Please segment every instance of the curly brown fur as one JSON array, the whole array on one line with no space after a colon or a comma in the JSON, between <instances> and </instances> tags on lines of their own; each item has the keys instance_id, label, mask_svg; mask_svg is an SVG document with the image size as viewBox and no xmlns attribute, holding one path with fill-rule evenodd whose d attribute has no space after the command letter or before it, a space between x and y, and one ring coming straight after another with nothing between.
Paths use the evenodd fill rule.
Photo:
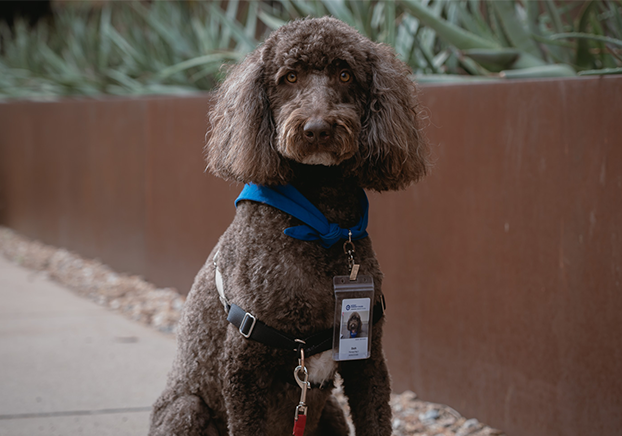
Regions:
<instances>
[{"instance_id":1,"label":"curly brown fur","mask_svg":"<svg viewBox=\"0 0 622 436\"><path fill-rule=\"evenodd\" d=\"M420 135L416 86L408 77L408 67L397 59L390 47L371 42L340 21L329 18L293 22L277 30L266 42L232 70L218 92L216 106L210 115L211 135L207 147L208 168L215 174L226 179L269 185L291 183L294 175L291 163L306 155L301 127L311 117L323 117L335 131L336 140L324 148L338 160L344 160L342 167L345 173L357 178L361 187L378 191L401 189L426 174L427 147ZM342 87L336 75L344 69L349 70L354 77ZM290 87L286 77L289 72L296 72L299 80Z\"/></svg>"},{"instance_id":2,"label":"curly brown fur","mask_svg":"<svg viewBox=\"0 0 622 436\"><path fill-rule=\"evenodd\" d=\"M403 188L425 175L427 163L427 147L418 130L416 88L407 76L408 68L396 58L390 48L370 41L337 19L325 18L294 21L277 30L239 65L232 68L217 94L217 102L210 114L210 136L206 147L208 167L215 175L240 182L272 185L291 183L331 221L345 228L354 226L360 218L359 191L361 187L379 191ZM283 230L301 223L284 212L258 202L241 201L235 217L197 277L189 295L178 331L178 353L165 390L154 406L150 435L290 435L301 389L286 382L282 374L291 374L297 363L297 354L245 339L226 319L215 285L214 253L218 252L218 266L224 278L226 297L270 326L298 338L332 327L334 312L333 276L347 274L348 262L339 243L326 250L316 241L301 241L285 235ZM343 379L357 436L391 434L390 382L381 345L383 320L373 327L371 358L363 360L334 363L326 353L307 358L311 381L328 383L328 389L312 389L307 396L308 415L306 436L348 434L343 413L330 393L336 371ZM382 277L369 237L355 242L360 273L374 276L376 304L382 297Z\"/></svg>"}]
</instances>

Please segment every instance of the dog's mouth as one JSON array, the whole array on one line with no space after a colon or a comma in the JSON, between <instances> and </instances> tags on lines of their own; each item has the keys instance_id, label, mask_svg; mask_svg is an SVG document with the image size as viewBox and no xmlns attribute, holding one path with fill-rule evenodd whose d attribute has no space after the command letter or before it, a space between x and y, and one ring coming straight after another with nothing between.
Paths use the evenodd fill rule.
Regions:
<instances>
[{"instance_id":1,"label":"dog's mouth","mask_svg":"<svg viewBox=\"0 0 622 436\"><path fill-rule=\"evenodd\" d=\"M279 151L286 157L303 164L314 165L335 166L350 158L356 153L358 146L358 137L360 130L360 122L355 114L343 114L339 117L306 117L294 111L278 129L278 143Z\"/></svg>"},{"instance_id":2,"label":"dog's mouth","mask_svg":"<svg viewBox=\"0 0 622 436\"><path fill-rule=\"evenodd\" d=\"M311 165L336 166L344 160L338 158L330 153L326 152L320 152L312 154L303 157L300 163Z\"/></svg>"}]
</instances>

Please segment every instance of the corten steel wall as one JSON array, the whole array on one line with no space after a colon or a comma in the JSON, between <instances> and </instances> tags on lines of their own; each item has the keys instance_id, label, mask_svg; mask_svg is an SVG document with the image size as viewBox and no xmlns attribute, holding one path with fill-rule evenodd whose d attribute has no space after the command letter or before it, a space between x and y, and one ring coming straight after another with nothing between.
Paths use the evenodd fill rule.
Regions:
<instances>
[{"instance_id":1,"label":"corten steel wall","mask_svg":"<svg viewBox=\"0 0 622 436\"><path fill-rule=\"evenodd\" d=\"M437 163L431 175L418 186L403 193L374 197L371 212L372 233L385 274L389 299L387 351L396 389L413 388L421 397L448 404L462 412L507 431L507 435L620 435L622 426L622 77L581 80L546 81L424 88L424 99L432 117L428 135L436 147Z\"/></svg>"},{"instance_id":2,"label":"corten steel wall","mask_svg":"<svg viewBox=\"0 0 622 436\"><path fill-rule=\"evenodd\" d=\"M422 101L431 117L427 134L434 147L436 165L427 180L402 193L371 194L370 232L385 275L385 289L389 306L385 345L395 390L413 389L424 399L442 402L515 435L615 435L622 427L622 253L622 78L603 78L423 87ZM234 213L232 202L240 188L204 174L201 156L209 96L182 98L115 99L50 103L15 103L0 105L0 222L25 234L105 261L118 270L141 274L162 286L174 286L186 293L194 275Z\"/></svg>"},{"instance_id":3,"label":"corten steel wall","mask_svg":"<svg viewBox=\"0 0 622 436\"><path fill-rule=\"evenodd\" d=\"M210 101L207 94L199 97L84 100L49 103L20 102L0 105L0 223L47 243L68 248L88 257L99 258L117 270L142 275L161 286L174 286L186 294L195 275L234 213L232 201L238 188L204 173L202 150L206 128L206 114Z\"/></svg>"}]
</instances>

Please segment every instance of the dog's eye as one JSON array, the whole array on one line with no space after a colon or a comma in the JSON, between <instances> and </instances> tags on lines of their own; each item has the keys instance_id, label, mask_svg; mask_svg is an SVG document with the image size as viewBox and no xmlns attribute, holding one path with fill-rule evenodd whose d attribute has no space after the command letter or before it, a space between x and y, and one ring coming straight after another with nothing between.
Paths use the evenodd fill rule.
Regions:
<instances>
[{"instance_id":1,"label":"dog's eye","mask_svg":"<svg viewBox=\"0 0 622 436\"><path fill-rule=\"evenodd\" d=\"M286 80L290 83L295 83L297 80L297 75L295 72L291 72L286 75Z\"/></svg>"},{"instance_id":2,"label":"dog's eye","mask_svg":"<svg viewBox=\"0 0 622 436\"><path fill-rule=\"evenodd\" d=\"M349 82L351 79L351 75L349 71L345 70L342 70L340 74L340 80L345 83L345 82Z\"/></svg>"}]
</instances>

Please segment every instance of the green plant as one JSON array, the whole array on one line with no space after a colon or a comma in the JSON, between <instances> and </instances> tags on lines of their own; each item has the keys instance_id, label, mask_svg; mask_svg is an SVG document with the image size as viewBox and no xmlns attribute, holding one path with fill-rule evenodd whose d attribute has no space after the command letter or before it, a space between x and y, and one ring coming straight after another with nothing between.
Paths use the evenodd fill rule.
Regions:
<instances>
[{"instance_id":1,"label":"green plant","mask_svg":"<svg viewBox=\"0 0 622 436\"><path fill-rule=\"evenodd\" d=\"M572 76L576 74L591 74L622 73L622 3L618 0L614 1L596 0L586 2L546 0L542 1L528 0L519 1L477 0L454 2L439 0L434 2L436 9L416 0L402 0L401 4L407 12L435 31L445 48L456 61L446 69L454 73L467 72L468 74L489 76L495 73L507 78Z\"/></svg>"},{"instance_id":2,"label":"green plant","mask_svg":"<svg viewBox=\"0 0 622 436\"><path fill-rule=\"evenodd\" d=\"M418 76L418 81L457 81L508 78L573 76L577 74L601 74L622 73L622 2L601 0L583 2L558 0L412 0L374 1L318 0L314 1L280 0L270 7L263 2L259 16L267 26L275 28L292 18L330 14L355 27L363 34L374 40L392 45Z\"/></svg>"},{"instance_id":3,"label":"green plant","mask_svg":"<svg viewBox=\"0 0 622 436\"><path fill-rule=\"evenodd\" d=\"M110 2L100 9L92 9L83 4L71 4L57 11L53 24L43 22L32 28L19 20L12 31L0 22L0 98L46 98L69 95L185 93L211 89L218 82L222 64L239 60L264 37L264 30L275 29L289 20L302 17L332 15L353 26L373 40L392 45L421 81L497 80L503 78L546 77L622 73L622 0L571 1L567 0L304 0L250 1L156 1L147 5L140 2Z\"/></svg>"},{"instance_id":4,"label":"green plant","mask_svg":"<svg viewBox=\"0 0 622 436\"><path fill-rule=\"evenodd\" d=\"M31 29L22 21L17 21L13 31L0 22L0 98L48 98L57 96L110 94L129 95L194 92L211 89L217 82L222 63L237 61L256 46L255 29L257 21L257 4L228 1L226 9L221 9L218 2L155 2L148 7L138 2L112 2L99 10L87 8L85 4L71 5L56 12L53 25L43 22Z\"/></svg>"}]
</instances>

